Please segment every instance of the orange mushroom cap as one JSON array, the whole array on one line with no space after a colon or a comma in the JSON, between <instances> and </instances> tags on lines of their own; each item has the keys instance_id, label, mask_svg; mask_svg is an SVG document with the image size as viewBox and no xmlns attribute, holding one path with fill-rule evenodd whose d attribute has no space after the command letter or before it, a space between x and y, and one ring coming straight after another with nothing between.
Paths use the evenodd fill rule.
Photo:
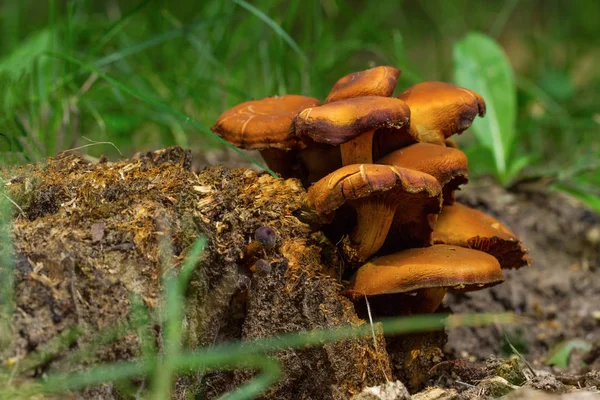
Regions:
<instances>
[{"instance_id":1,"label":"orange mushroom cap","mask_svg":"<svg viewBox=\"0 0 600 400\"><path fill-rule=\"evenodd\" d=\"M410 110L404 102L398 99L389 97L366 96L347 99L304 109L294 120L296 134L300 136L308 136L317 142L326 143L337 146L347 142L364 133L383 127L400 127L408 123L410 119Z\"/></svg>"},{"instance_id":2,"label":"orange mushroom cap","mask_svg":"<svg viewBox=\"0 0 600 400\"><path fill-rule=\"evenodd\" d=\"M312 138L316 142L325 143L336 146L340 145L341 156L343 165L358 164L362 163L371 164L373 159L373 134L379 128L400 128L410 122L410 110L402 100L389 97L366 96L352 98L305 109L294 119L296 135ZM398 134L402 134L403 130L398 130Z\"/></svg>"},{"instance_id":3,"label":"orange mushroom cap","mask_svg":"<svg viewBox=\"0 0 600 400\"><path fill-rule=\"evenodd\" d=\"M329 103L355 97L370 96L381 96L388 97L392 95L396 86L397 80L401 72L399 69L389 66L380 66L358 72L354 72L339 79L333 87L324 103Z\"/></svg>"},{"instance_id":4,"label":"orange mushroom cap","mask_svg":"<svg viewBox=\"0 0 600 400\"><path fill-rule=\"evenodd\" d=\"M441 205L441 187L434 177L422 172L386 165L356 164L343 167L321 179L308 190L308 201L318 214L332 220L334 212L346 202L356 210L357 223L350 237L349 257L354 261L363 261L377 252L385 240L395 213L403 213L405 219L413 223L415 233L424 231L431 232L431 227L428 215L439 212ZM419 225L426 225L426 229L421 229Z\"/></svg>"},{"instance_id":5,"label":"orange mushroom cap","mask_svg":"<svg viewBox=\"0 0 600 400\"><path fill-rule=\"evenodd\" d=\"M413 169L432 175L438 180L444 189L444 202L450 204L454 202L454 197L453 193L459 186L468 182L468 160L465 154L461 151L455 148L440 146L428 143L418 143L395 151L385 156L377 161L378 163Z\"/></svg>"},{"instance_id":6,"label":"orange mushroom cap","mask_svg":"<svg viewBox=\"0 0 600 400\"><path fill-rule=\"evenodd\" d=\"M455 202L455 204L444 207L439 215L433 234L433 243L441 243L479 250L487 253L497 258L503 268L510 269L530 265L531 261L522 243L510 229L491 216L480 211Z\"/></svg>"},{"instance_id":7,"label":"orange mushroom cap","mask_svg":"<svg viewBox=\"0 0 600 400\"><path fill-rule=\"evenodd\" d=\"M352 278L345 294L354 299L358 299L365 296L412 292L423 289L444 288L464 291L475 290L501 283L504 279L497 259L481 251L446 245L435 245L430 247L410 249L393 254L376 258L360 267Z\"/></svg>"},{"instance_id":8,"label":"orange mushroom cap","mask_svg":"<svg viewBox=\"0 0 600 400\"><path fill-rule=\"evenodd\" d=\"M224 112L219 118L211 130L235 146L246 149L259 149L274 148L286 150L305 147L302 141L293 131L293 118L304 109L320 105L320 101L314 98L297 95L284 95L249 101L240 104Z\"/></svg>"},{"instance_id":9,"label":"orange mushroom cap","mask_svg":"<svg viewBox=\"0 0 600 400\"><path fill-rule=\"evenodd\" d=\"M477 115L484 117L486 110L485 101L479 94L471 90L447 83L439 82L422 82L407 89L397 97L408 104L411 110L411 130L417 133L420 142L428 142L443 145L446 138L456 133L460 133L469 128Z\"/></svg>"}]
</instances>

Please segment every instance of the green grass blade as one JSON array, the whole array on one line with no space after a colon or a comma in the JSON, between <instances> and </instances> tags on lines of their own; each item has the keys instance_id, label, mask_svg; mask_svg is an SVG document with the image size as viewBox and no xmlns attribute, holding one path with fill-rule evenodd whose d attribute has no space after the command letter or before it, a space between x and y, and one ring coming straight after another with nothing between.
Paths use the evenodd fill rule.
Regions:
<instances>
[{"instance_id":1,"label":"green grass blade","mask_svg":"<svg viewBox=\"0 0 600 400\"><path fill-rule=\"evenodd\" d=\"M117 362L94 367L82 372L57 374L52 375L42 382L42 391L46 393L59 393L83 388L87 386L95 385L106 382L113 382L119 380L148 375L155 366L155 359L138 362Z\"/></svg>"},{"instance_id":2,"label":"green grass blade","mask_svg":"<svg viewBox=\"0 0 600 400\"><path fill-rule=\"evenodd\" d=\"M241 366L246 368L255 366L259 368L266 367L264 358L261 354L265 352L272 352L283 348L315 346L334 341L371 336L371 328L368 323L358 327L347 325L334 328L283 334L275 337L257 339L252 341L221 344L194 352L180 354L174 361L174 368L178 371L188 373L192 371L208 369L228 369ZM149 374L155 369L157 358L151 358L140 362L122 362L94 367L86 371L69 374L59 374L50 376L43 385L44 389L49 392L76 390L86 386ZM434 330L446 327L469 326L478 326L494 324L509 324L523 321L512 313L492 314L440 315L430 315L393 318L381 322L385 334L394 334ZM265 381L274 379L276 373L274 365L269 364ZM260 382L255 384L260 387Z\"/></svg>"},{"instance_id":3,"label":"green grass blade","mask_svg":"<svg viewBox=\"0 0 600 400\"><path fill-rule=\"evenodd\" d=\"M140 93L119 81L109 76L93 66L85 63L68 55L60 53L53 53L49 52L48 55L54 57L73 63L83 68L96 73L100 77L107 81L120 90L153 106L157 108L173 115L192 126L200 131L213 137L219 142L232 149L250 162L258 166L266 171L274 177L278 176L266 166L250 157L243 152L220 137L204 126L182 113L155 99L149 97Z\"/></svg>"},{"instance_id":4,"label":"green grass blade","mask_svg":"<svg viewBox=\"0 0 600 400\"><path fill-rule=\"evenodd\" d=\"M129 321L125 321L105 328L102 331L95 334L90 338L86 338L87 343L82 343L81 345L76 351L68 353L65 358L68 365L76 365L94 358L97 352L104 347L116 342L118 340L123 338L136 327L132 325ZM133 311L132 319L136 322L137 315L135 315L136 310Z\"/></svg>"},{"instance_id":5,"label":"green grass blade","mask_svg":"<svg viewBox=\"0 0 600 400\"><path fill-rule=\"evenodd\" d=\"M30 353L15 366L16 370L15 376L19 376L25 372L42 366L46 364L56 357L68 350L71 345L76 342L77 338L81 336L81 330L77 327L73 327L69 329L66 329L59 334L40 346L34 351Z\"/></svg>"},{"instance_id":6,"label":"green grass blade","mask_svg":"<svg viewBox=\"0 0 600 400\"><path fill-rule=\"evenodd\" d=\"M490 30L490 36L497 39L504 31L510 16L520 1L521 0L505 0L504 4L494 21L491 29Z\"/></svg>"},{"instance_id":7,"label":"green grass blade","mask_svg":"<svg viewBox=\"0 0 600 400\"><path fill-rule=\"evenodd\" d=\"M299 347L314 346L338 340L366 337L371 336L371 328L368 323L359 327L343 326L330 329L323 329L294 333L283 334L278 336L241 343L223 344L212 347L209 354L205 351L200 351L193 357L199 357L208 362L215 362L221 357L219 353L227 354L234 351L243 357L259 351L271 351L287 347ZM512 313L500 313L494 314L440 315L429 315L393 318L382 321L382 327L385 334L396 334L434 330L446 327L487 325L495 323L504 324L518 322L517 316Z\"/></svg>"},{"instance_id":8,"label":"green grass blade","mask_svg":"<svg viewBox=\"0 0 600 400\"><path fill-rule=\"evenodd\" d=\"M185 301L178 287L178 281L173 271L169 271L164 285L164 290L166 318L163 331L164 352L159 362L156 366L153 379L153 398L159 400L169 398L172 387L175 369L175 365L179 356L182 331L182 321L184 305Z\"/></svg>"},{"instance_id":9,"label":"green grass blade","mask_svg":"<svg viewBox=\"0 0 600 400\"><path fill-rule=\"evenodd\" d=\"M89 57L94 55L101 49L116 35L124 28L134 15L135 15L153 0L143 0L134 7L134 8L123 15L114 23L112 25L102 37L95 44L87 54Z\"/></svg>"},{"instance_id":10,"label":"green grass blade","mask_svg":"<svg viewBox=\"0 0 600 400\"><path fill-rule=\"evenodd\" d=\"M130 299L132 324L137 333L140 344L140 348L143 360L156 356L157 350L154 336L152 332L152 319L149 310L146 308L140 295L132 293Z\"/></svg>"},{"instance_id":11,"label":"green grass blade","mask_svg":"<svg viewBox=\"0 0 600 400\"><path fill-rule=\"evenodd\" d=\"M281 365L277 360L263 356L253 356L250 364L246 365L243 364L239 367L252 367L261 369L261 373L250 381L242 385L232 392L224 395L219 399L224 400L248 400L252 399L266 391L270 386L277 382L282 370Z\"/></svg>"},{"instance_id":12,"label":"green grass blade","mask_svg":"<svg viewBox=\"0 0 600 400\"><path fill-rule=\"evenodd\" d=\"M159 35L157 35L149 39L115 52L92 63L93 66L99 68L123 59L130 56L167 41L184 36L184 29L175 29Z\"/></svg>"},{"instance_id":13,"label":"green grass blade","mask_svg":"<svg viewBox=\"0 0 600 400\"><path fill-rule=\"evenodd\" d=\"M5 73L12 79L17 79L22 73L31 71L40 55L47 54L50 44L50 35L47 30L43 30L31 37L12 53L0 60L0 73ZM127 58L171 40L185 36L191 30L203 26L208 26L219 23L219 19L209 22L200 22L184 26L158 35L103 57L90 64L97 68L104 67L113 63ZM80 75L81 71L75 71L59 78L47 89L45 95L48 96L60 90L74 81L76 77ZM11 104L12 108L21 107L26 101L32 105L39 104L46 96L33 95ZM219 86L245 100L250 96L238 88L218 82L210 81L214 85ZM4 122L6 117L0 118L0 124Z\"/></svg>"},{"instance_id":14,"label":"green grass blade","mask_svg":"<svg viewBox=\"0 0 600 400\"><path fill-rule=\"evenodd\" d=\"M15 310L14 307L14 252L11 237L11 214L12 206L10 200L5 192L5 185L4 181L0 181L0 349L8 348L9 343L12 341L12 317Z\"/></svg>"},{"instance_id":15,"label":"green grass blade","mask_svg":"<svg viewBox=\"0 0 600 400\"><path fill-rule=\"evenodd\" d=\"M303 62L308 63L308 58L304 52L300 48L296 43L281 27L281 26L274 21L268 16L258 9L252 5L243 0L234 0L234 2L242 7L260 19L277 33L295 52L299 55Z\"/></svg>"},{"instance_id":16,"label":"green grass blade","mask_svg":"<svg viewBox=\"0 0 600 400\"><path fill-rule=\"evenodd\" d=\"M206 242L205 237L201 236L193 244L178 275L168 264L164 265L164 269L167 270L164 286L165 310L166 315L163 333L164 352L159 366L154 372L153 387L153 397L158 400L169 398L172 387L174 374L180 352L182 332L183 315L185 307L185 290L190 277L205 246ZM169 257L162 256L165 263L169 263L172 256L168 250ZM171 249L170 241L164 240L165 248Z\"/></svg>"},{"instance_id":17,"label":"green grass blade","mask_svg":"<svg viewBox=\"0 0 600 400\"><path fill-rule=\"evenodd\" d=\"M185 261L182 266L178 276L178 280L179 290L181 294L184 294L192 274L197 265L198 260L200 256L203 252L205 248L207 241L205 236L201 236L192 244L190 251L186 255Z\"/></svg>"}]
</instances>

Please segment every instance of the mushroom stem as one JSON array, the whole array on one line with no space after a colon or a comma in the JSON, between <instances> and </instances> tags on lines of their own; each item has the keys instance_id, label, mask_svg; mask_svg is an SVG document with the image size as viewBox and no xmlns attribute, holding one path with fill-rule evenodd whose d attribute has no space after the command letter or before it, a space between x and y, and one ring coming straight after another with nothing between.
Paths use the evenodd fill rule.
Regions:
<instances>
[{"instance_id":1,"label":"mushroom stem","mask_svg":"<svg viewBox=\"0 0 600 400\"><path fill-rule=\"evenodd\" d=\"M345 143L341 144L340 149L341 151L342 165L361 164L373 164L373 138L375 130L371 130Z\"/></svg>"},{"instance_id":2,"label":"mushroom stem","mask_svg":"<svg viewBox=\"0 0 600 400\"><path fill-rule=\"evenodd\" d=\"M306 189L325 176L338 169L342 166L341 160L340 149L338 146L333 146L316 142L306 138L307 147L298 151L297 159L303 174L301 179Z\"/></svg>"},{"instance_id":3,"label":"mushroom stem","mask_svg":"<svg viewBox=\"0 0 600 400\"><path fill-rule=\"evenodd\" d=\"M363 262L378 251L384 243L390 228L397 206L384 201L374 201L371 199L367 201L355 201L354 204L357 214L357 223L350 236L350 242L356 256L356 261Z\"/></svg>"},{"instance_id":4,"label":"mushroom stem","mask_svg":"<svg viewBox=\"0 0 600 400\"><path fill-rule=\"evenodd\" d=\"M295 151L286 151L275 148L266 148L259 151L263 159L269 168L280 175L284 178L294 177L294 167Z\"/></svg>"},{"instance_id":5,"label":"mushroom stem","mask_svg":"<svg viewBox=\"0 0 600 400\"><path fill-rule=\"evenodd\" d=\"M420 289L417 293L416 297L413 300L415 305L411 308L412 314L429 314L435 312L440 305L447 291L447 288L443 287Z\"/></svg>"},{"instance_id":6,"label":"mushroom stem","mask_svg":"<svg viewBox=\"0 0 600 400\"><path fill-rule=\"evenodd\" d=\"M422 126L418 126L411 120L409 129L413 137L417 137L420 142L429 143L442 146L445 146L445 139L444 135L437 131L433 130L429 130Z\"/></svg>"}]
</instances>

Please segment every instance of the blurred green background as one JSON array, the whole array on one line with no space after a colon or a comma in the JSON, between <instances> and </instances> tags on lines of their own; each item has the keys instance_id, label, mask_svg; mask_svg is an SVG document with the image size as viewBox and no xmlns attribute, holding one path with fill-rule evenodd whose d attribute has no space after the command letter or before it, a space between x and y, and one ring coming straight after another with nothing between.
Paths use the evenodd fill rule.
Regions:
<instances>
[{"instance_id":1,"label":"blurred green background","mask_svg":"<svg viewBox=\"0 0 600 400\"><path fill-rule=\"evenodd\" d=\"M0 84L1 88L0 147L4 162L31 162L60 151L81 146L92 156L107 154L112 160L120 156L114 146L91 143L110 141L126 156L175 144L201 151L216 151L223 146L208 131L221 112L244 100L286 93L297 93L324 98L337 79L346 74L384 63L402 69L398 91L423 80L444 80L481 91L493 111L458 139L470 158L472 176L490 174L510 188L531 181L568 191L600 211L600 95L600 2L596 0L560 1L528 0L518 1L432 0L384 2L328 0L258 0L254 1L76 0L3 0L0 16Z\"/></svg>"}]
</instances>

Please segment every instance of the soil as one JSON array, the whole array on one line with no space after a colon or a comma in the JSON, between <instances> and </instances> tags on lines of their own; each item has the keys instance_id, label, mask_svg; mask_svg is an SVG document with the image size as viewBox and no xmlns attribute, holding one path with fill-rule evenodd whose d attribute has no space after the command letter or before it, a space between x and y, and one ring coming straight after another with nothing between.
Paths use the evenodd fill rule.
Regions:
<instances>
[{"instance_id":1,"label":"soil","mask_svg":"<svg viewBox=\"0 0 600 400\"><path fill-rule=\"evenodd\" d=\"M504 356L512 354L511 345L536 369L550 369L545 364L553 349L565 340L582 339L592 344L593 350L584 357L578 357L570 363L570 372L577 372L600 369L600 216L561 192L552 192L539 187L522 188L509 192L489 181L468 185L458 194L458 200L493 215L512 229L524 242L533 261L530 267L505 272L505 283L482 291L448 296L446 304L455 312L513 311L527 318L531 322L517 328L504 328L492 327L472 329L458 328L450 332L448 348L457 356L474 360L483 360L491 354Z\"/></svg>"},{"instance_id":2,"label":"soil","mask_svg":"<svg viewBox=\"0 0 600 400\"><path fill-rule=\"evenodd\" d=\"M139 302L151 313L160 311L162 279L179 268L190 246L198 235L207 236L208 246L193 275L187 294L185 345L191 349L223 341L258 338L284 332L330 327L342 324L364 325L349 301L340 294L341 261L332 245L318 229L318 220L305 207L305 193L298 181L277 179L254 170L208 167L196 173L193 167L224 161L231 167L246 167L247 162L234 154L211 156L193 161L189 151L171 148L116 163L90 163L75 155L66 154L39 165L0 171L3 180L10 182L8 195L23 208L13 221L16 274L14 303L16 308L9 333L0 332L0 343L10 343L0 350L0 361L19 360L13 374L24 381L52 372L77 370L92 363L131 359L140 355L134 310ZM563 194L536 187L519 187L511 192L485 181L466 186L457 200L494 215L512 229L529 248L533 265L505 273L505 283L479 292L448 295L443 306L455 312L515 311L529 322L513 327L455 328L446 335L431 336L433 343L446 343L445 355L436 353L427 360L428 383L435 387L419 394L418 398L434 398L429 392L442 389L449 397L488 398L528 389L560 394L583 388L594 391L600 381L600 217ZM376 340L349 340L310 349L289 349L275 354L286 370L282 380L261 398L346 399L367 386L381 384L392 376L403 376L397 363L407 355L393 351L403 341L384 339L379 333ZM246 382L255 372L242 370L180 377L173 397L183 398L191 391L213 398ZM573 352L569 368L561 371L545 364L552 348L563 341L578 338L591 343L591 352ZM72 394L78 398L122 398L122 388L108 384ZM255 232L265 226L275 232L276 244L267 246L257 243ZM159 325L149 327L160 347ZM98 332L112 331L109 339L98 340Z\"/></svg>"}]
</instances>

